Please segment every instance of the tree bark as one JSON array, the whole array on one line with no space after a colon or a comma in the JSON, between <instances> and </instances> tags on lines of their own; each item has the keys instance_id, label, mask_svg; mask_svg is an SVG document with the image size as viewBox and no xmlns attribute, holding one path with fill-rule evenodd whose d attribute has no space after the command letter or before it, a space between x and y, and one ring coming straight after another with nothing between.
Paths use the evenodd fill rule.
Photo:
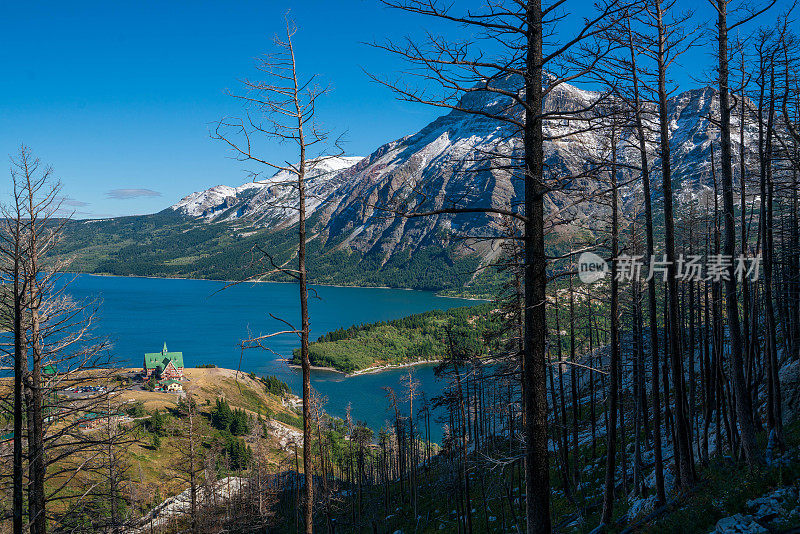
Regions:
<instances>
[{"instance_id":1,"label":"tree bark","mask_svg":"<svg viewBox=\"0 0 800 534\"><path fill-rule=\"evenodd\" d=\"M615 481L617 426L618 394L619 338L619 282L616 275L617 269L617 258L619 245L618 224L618 213L616 153L616 132L612 125L611 140L611 190L612 198L611 203L612 209L611 242L611 280L610 284L611 296L610 310L611 316L610 332L611 340L611 351L608 402L606 466L603 505L601 523L606 525L610 524L613 512L615 493Z\"/></svg>"},{"instance_id":2,"label":"tree bark","mask_svg":"<svg viewBox=\"0 0 800 534\"><path fill-rule=\"evenodd\" d=\"M656 285L654 277L650 277L648 281L648 304L649 326L651 358L652 362L651 387L653 410L653 426L656 500L658 505L663 505L666 501L664 482L662 451L661 418L660 386L659 381L659 348L657 310ZM635 120L642 178L646 225L646 248L647 258L655 257L652 203L649 167L639 89L638 73L636 63L636 55L633 44L632 33L628 25L629 45L631 59L635 104ZM644 374L644 365L641 370Z\"/></svg>"},{"instance_id":3,"label":"tree bark","mask_svg":"<svg viewBox=\"0 0 800 534\"><path fill-rule=\"evenodd\" d=\"M717 27L718 33L718 66L720 109L720 143L724 230L723 253L731 258L735 256L736 242L732 165L731 132L728 56L727 0L718 0L716 4L718 15ZM742 336L737 299L736 280L731 266L725 286L727 321L730 338L730 349L733 378L733 386L743 451L748 465L753 466L762 462L756 444L752 402L746 387L743 366Z\"/></svg>"},{"instance_id":4,"label":"tree bark","mask_svg":"<svg viewBox=\"0 0 800 534\"><path fill-rule=\"evenodd\" d=\"M669 135L669 120L667 112L666 64L667 30L664 20L662 4L660 0L656 4L658 31L658 98L662 176L662 185L664 201L664 217L665 253L668 264L667 283L669 322L669 338L670 348L669 353L674 386L675 410L675 426L677 442L674 447L676 464L680 472L680 485L686 489L694 483L691 448L689 442L687 420L685 409L685 393L683 388L682 361L682 348L678 310L678 293L677 289L675 240Z\"/></svg>"},{"instance_id":5,"label":"tree bark","mask_svg":"<svg viewBox=\"0 0 800 534\"><path fill-rule=\"evenodd\" d=\"M524 140L525 204L525 347L523 357L523 387L526 435L525 465L527 533L534 534L551 532L549 462L548 457L545 344L546 328L545 302L546 280L546 266L544 244L544 220L543 131L541 114L543 101L542 80L542 50L543 32L541 0L527 0L525 16L528 28L525 85L527 107L525 113Z\"/></svg>"}]
</instances>

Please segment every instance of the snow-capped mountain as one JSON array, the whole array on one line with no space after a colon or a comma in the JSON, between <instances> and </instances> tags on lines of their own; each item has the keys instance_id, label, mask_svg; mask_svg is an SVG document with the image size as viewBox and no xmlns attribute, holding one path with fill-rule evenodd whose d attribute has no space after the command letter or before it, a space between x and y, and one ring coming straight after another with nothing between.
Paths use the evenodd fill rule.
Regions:
<instances>
[{"instance_id":1,"label":"snow-capped mountain","mask_svg":"<svg viewBox=\"0 0 800 534\"><path fill-rule=\"evenodd\" d=\"M397 212L430 211L445 207L493 207L520 209L522 186L513 168L520 151L520 140L510 123L463 111L452 111L431 122L420 131L385 144L366 157L329 158L316 163L307 176L310 271L315 282L455 290L469 283L477 267L497 257L507 222L499 216L484 213L446 214L415 218L401 217ZM258 260L265 251L278 263L290 262L296 250L297 193L290 174L283 172L239 186L219 186L191 194L160 214L95 221L76 221L68 251L78 256L80 270L104 273L242 279L264 271ZM548 182L556 186L546 197L550 245L559 246L577 225L582 231L604 221L608 203L591 198L593 192L606 189L607 171L592 172L596 161L609 152L605 132L576 130L586 125L554 117L545 123L545 163ZM669 101L673 187L680 199L701 199L711 182L711 146L720 136L710 117L718 115L719 103L715 90L706 87L678 94ZM639 160L631 132L623 131L618 143L621 164L624 210L640 199L640 182L632 170ZM584 109L600 95L564 83L548 93L545 102L547 111ZM463 96L461 106L514 115L518 113L510 98L478 90ZM657 206L661 196L656 133L650 127L653 198ZM745 125L745 139L750 151L757 148L757 132L752 124ZM738 154L738 114L734 114L734 154ZM655 105L645 105L653 127ZM520 85L510 78L505 88L511 90ZM501 239L481 240L463 238L490 237Z\"/></svg>"},{"instance_id":2,"label":"snow-capped mountain","mask_svg":"<svg viewBox=\"0 0 800 534\"><path fill-rule=\"evenodd\" d=\"M231 220L246 218L254 223L280 225L296 222L297 191L294 185L295 177L290 171L282 170L268 178L247 183L237 187L219 185L204 191L192 193L169 208L187 217L201 217L210 221ZM342 171L351 167L360 161L363 157L326 157L310 162L306 175L308 198L307 212L310 216L319 205L338 185L336 178Z\"/></svg>"},{"instance_id":3,"label":"snow-capped mountain","mask_svg":"<svg viewBox=\"0 0 800 534\"><path fill-rule=\"evenodd\" d=\"M365 158L339 158L327 160L314 169L309 180L309 216L315 214L313 234L326 243L335 243L336 248L376 255L381 265L400 252L412 254L421 248L457 246L464 254L477 253L486 259L497 254L497 243L453 240L460 236L500 236L501 218L492 214L442 215L420 218L399 217L393 211L429 211L449 206L516 207L520 201L520 183L507 168L519 153L520 141L509 124L474 113L451 111L416 133L385 144ZM599 187L596 177L569 178L583 173L609 148L605 133L580 130L586 125L560 118L545 122L545 135L551 139L545 146L545 159L550 181L561 186L547 197L547 208L554 221L583 220L596 215L602 207L590 202L575 205L568 193L577 190L587 195ZM260 227L281 228L296 223L296 190L285 183L290 177L280 172L268 180L235 187L220 186L185 197L171 209L190 217L200 217L210 221L236 220ZM708 182L710 171L710 144L719 135L707 117L717 113L719 104L714 89L706 88L683 92L669 101L674 181L677 187L698 187ZM547 94L545 106L548 111L579 110L591 105L600 95L563 83ZM509 97L481 91L467 94L461 101L461 107L511 114L517 113ZM630 132L620 142L622 160L638 158ZM653 147L653 167L657 173L660 166ZM519 87L518 80L508 79L506 88ZM749 141L756 133L748 126L746 135ZM506 156L486 158L487 154ZM654 186L661 181L654 176Z\"/></svg>"}]
</instances>

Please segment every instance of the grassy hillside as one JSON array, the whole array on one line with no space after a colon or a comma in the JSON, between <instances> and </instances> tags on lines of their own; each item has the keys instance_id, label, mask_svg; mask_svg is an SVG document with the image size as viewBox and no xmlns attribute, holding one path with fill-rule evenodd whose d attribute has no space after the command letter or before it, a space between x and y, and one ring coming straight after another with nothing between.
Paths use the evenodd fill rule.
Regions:
<instances>
[{"instance_id":1,"label":"grassy hillside","mask_svg":"<svg viewBox=\"0 0 800 534\"><path fill-rule=\"evenodd\" d=\"M282 399L289 387L272 377L263 378L219 368L185 369L184 390L191 394L197 408L197 452L208 459L216 477L233 475L250 470L257 461L275 471L286 469L295 459L294 445L288 446L289 442L302 442L302 417ZM119 510L127 519L139 517L165 499L186 489L187 483L177 472L185 440L181 441L187 419L180 406L186 398L177 394L146 391L132 375L139 370L119 369L101 380L89 378L74 385L105 385L120 389L119 395L112 395L110 403L120 415L119 426L125 429L122 444L114 448L115 464L125 498L119 499ZM70 442L79 437L83 448L72 450L49 467L48 489L59 494L49 507L54 517L67 518L62 531L83 532L107 531L99 526L109 512L105 493L91 494L83 500L81 496L89 488L104 487L97 476L101 452L88 444L107 435L108 430L103 420L95 426L83 407L85 396L71 397L66 391L59 395L63 415L54 425L53 429L78 418L87 422L74 428L52 450L54 455L71 447ZM0 380L0 393L8 397L12 380L4 378ZM11 528L5 519L0 522L0 532ZM5 420L4 424L7 429L12 422ZM0 492L6 500L5 487Z\"/></svg>"},{"instance_id":2,"label":"grassy hillside","mask_svg":"<svg viewBox=\"0 0 800 534\"><path fill-rule=\"evenodd\" d=\"M193 395L199 405L207 405L214 402L217 398L224 398L233 406L266 416L278 413L294 413L284 406L280 397L268 391L266 384L260 378L228 369L215 368L186 368L184 374L189 380L184 383L185 390ZM122 401L141 401L147 410L162 409L171 409L176 406L178 398L172 393L129 390L122 393L120 397Z\"/></svg>"},{"instance_id":3,"label":"grassy hillside","mask_svg":"<svg viewBox=\"0 0 800 534\"><path fill-rule=\"evenodd\" d=\"M122 392L119 399L129 415L134 418L136 442L128 446L129 463L136 466L142 484L148 487L160 487L159 494L160 498L175 494L184 489L180 484L173 486L160 484L164 476L173 466L171 462L174 455L172 444L173 437L170 429L180 397L173 393L143 391L136 388ZM243 411L254 425L258 421L272 421L269 426L285 428L287 432L302 426L301 419L295 411L284 405L280 397L270 392L269 382L264 379L227 369L217 368L207 368L201 369L187 368L184 375L190 380L184 383L185 390L191 393L203 418L210 422L218 399L224 399L231 409ZM231 435L211 427L210 432L204 439L204 447L210 449L241 440L245 446L253 448L255 444L252 437ZM268 453L268 460L277 466L282 460L282 454L277 444L278 434L268 429L265 449Z\"/></svg>"},{"instance_id":4,"label":"grassy hillside","mask_svg":"<svg viewBox=\"0 0 800 534\"><path fill-rule=\"evenodd\" d=\"M310 358L312 365L330 367L343 372L350 373L375 367L441 359L448 351L448 333L458 346L476 355L486 355L498 344L497 334L501 325L491 302L476 306L431 311L394 320L354 326L325 334L310 346ZM299 350L295 350L293 363L300 364Z\"/></svg>"}]
</instances>

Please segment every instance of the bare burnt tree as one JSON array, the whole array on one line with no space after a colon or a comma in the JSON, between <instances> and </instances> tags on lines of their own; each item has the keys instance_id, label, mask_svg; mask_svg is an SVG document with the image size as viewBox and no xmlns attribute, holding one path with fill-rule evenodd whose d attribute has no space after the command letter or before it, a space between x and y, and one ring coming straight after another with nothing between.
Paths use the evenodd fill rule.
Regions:
<instances>
[{"instance_id":1,"label":"bare burnt tree","mask_svg":"<svg viewBox=\"0 0 800 534\"><path fill-rule=\"evenodd\" d=\"M783 79L779 90L780 129L783 133L778 137L791 179L788 194L792 217L789 233L789 254L787 270L789 299L792 305L789 315L791 323L791 333L790 356L792 360L800 359L800 227L797 220L798 206L798 173L800 173L800 154L797 149L800 144L800 131L798 125L800 106L800 87L797 72L800 65L800 43L796 34L790 31L784 34L780 54L783 67Z\"/></svg>"},{"instance_id":2,"label":"bare burnt tree","mask_svg":"<svg viewBox=\"0 0 800 534\"><path fill-rule=\"evenodd\" d=\"M268 267L250 279L258 279L277 274L288 276L299 284L301 320L300 329L283 319L277 319L288 326L288 330L254 337L243 342L242 348L267 348L264 344L269 338L283 334L298 335L303 378L304 460L305 486L304 519L306 532L313 532L313 469L311 449L312 442L310 365L308 349L310 323L308 309L309 288L306 255L307 230L306 223L308 195L307 190L307 178L317 165L342 153L337 147L336 155L331 155L332 143L328 133L320 128L316 118L318 100L328 92L328 88L318 85L316 75L304 77L299 70L292 41L298 29L287 14L285 37L275 37L274 42L277 51L259 59L256 68L267 78L263 81L244 80L245 93L232 95L248 109L245 118L224 118L217 125L212 137L221 140L229 146L237 159L258 165L263 170L278 171L289 178L273 183L277 187L291 189L289 201L284 200L281 206L297 212L297 268L292 268L285 264L277 265L269 251L262 248L257 250ZM296 162L274 163L261 154L262 144L266 139L289 143L296 151Z\"/></svg>"},{"instance_id":3,"label":"bare burnt tree","mask_svg":"<svg viewBox=\"0 0 800 534\"><path fill-rule=\"evenodd\" d=\"M623 50L606 60L608 71L603 75L607 82L615 85L620 104L624 103L630 116L634 139L632 143L638 153L637 170L641 177L644 206L647 258L654 258L656 253L654 222L652 175L656 164L649 159L653 144L660 146L662 182L667 183L670 174L668 128L665 122L667 98L677 89L669 82L668 69L693 44L692 31L684 27L692 14L687 13L669 17L675 2L643 1L630 7L625 24L613 29L605 36L617 42ZM665 503L665 496L662 451L660 383L659 376L660 358L656 279L652 276L647 280L648 290L649 345L652 360L651 391L653 402L655 477L657 502ZM670 208L672 203L665 203L665 219ZM671 197L671 187L667 187L663 195ZM674 243L674 230L671 235Z\"/></svg>"},{"instance_id":4,"label":"bare burnt tree","mask_svg":"<svg viewBox=\"0 0 800 534\"><path fill-rule=\"evenodd\" d=\"M0 404L5 412L16 414L24 408L24 416L13 418L20 431L15 437L12 480L13 491L17 498L27 490L27 525L31 532L45 533L51 525L56 530L73 521L78 509L95 495L95 488L91 486L77 496L71 486L97 468L94 459L111 445L116 446L130 439L119 433L111 436L83 431L86 421L97 414L102 414L109 398L119 387L110 379L114 372L107 342L93 334L98 304L76 301L69 293L70 276L65 274L70 260L53 256L53 250L59 242L66 219L61 217L60 184L52 179L50 168L43 168L27 147L22 146L12 172L12 205L4 210L2 252L11 268L4 270L4 285L11 288L9 315L14 324L10 337L3 340L0 350L15 359L15 395ZM103 384L95 392L77 400L63 393L78 384ZM16 500L13 507L14 527L24 527L23 509ZM23 467L27 460L27 477Z\"/></svg>"},{"instance_id":5,"label":"bare burnt tree","mask_svg":"<svg viewBox=\"0 0 800 534\"><path fill-rule=\"evenodd\" d=\"M183 483L188 485L189 497L187 512L190 527L189 531L195 534L200 532L198 521L200 517L200 491L203 485L205 466L204 458L205 452L202 446L202 437L208 434L207 423L198 412L196 402L192 394L188 393L181 401L178 407L178 416L174 420L174 425L172 429L173 438L170 443L175 460L173 468L174 476Z\"/></svg>"},{"instance_id":6,"label":"bare burnt tree","mask_svg":"<svg viewBox=\"0 0 800 534\"><path fill-rule=\"evenodd\" d=\"M24 184L29 176L38 174L40 164L27 147L21 146L16 159L11 159L12 203L3 209L3 222L1 251L3 255L3 282L6 289L2 296L4 317L11 318L11 324L6 326L13 334L13 351L11 355L14 373L12 411L14 437L13 442L12 480L13 490L13 530L15 534L21 534L23 526L23 381L28 369L28 358L25 342L26 335L23 321L26 290L26 279L23 275L23 265L26 247L24 236L27 228L24 218ZM52 171L48 168L42 170L42 175L48 176Z\"/></svg>"},{"instance_id":7,"label":"bare burnt tree","mask_svg":"<svg viewBox=\"0 0 800 534\"><path fill-rule=\"evenodd\" d=\"M611 202L611 271L612 275L610 285L610 335L611 349L608 404L609 416L607 426L607 440L606 469L603 508L601 518L601 524L609 524L612 516L615 496L617 429L617 419L620 389L618 385L620 368L620 340L619 281L617 275L617 258L619 254L619 195L617 158L618 154L618 125L612 123L609 141L609 155L610 165L609 169Z\"/></svg>"},{"instance_id":8,"label":"bare burnt tree","mask_svg":"<svg viewBox=\"0 0 800 534\"><path fill-rule=\"evenodd\" d=\"M662 182L664 229L664 256L670 267L667 272L667 293L669 316L669 324L666 333L669 345L664 347L669 355L673 381L675 424L677 439L675 450L675 462L676 474L682 487L687 488L693 484L695 476L686 409L685 393L682 370L683 348L678 317L679 311L677 274L676 269L677 263L674 204L671 165L671 150L669 138L669 120L667 112L667 100L675 90L669 79L669 70L678 59L693 43L693 31L687 27L692 12L676 13L675 2L656 0L646 6L647 17L645 21L651 29L651 33L643 37L649 41L648 46L640 48L655 64L655 83L651 86L657 99L658 115L659 150ZM665 402L669 403L669 398L665 396ZM658 373L655 367L653 373Z\"/></svg>"},{"instance_id":9,"label":"bare burnt tree","mask_svg":"<svg viewBox=\"0 0 800 534\"><path fill-rule=\"evenodd\" d=\"M547 261L545 251L545 198L549 193L568 182L570 178L547 176L544 158L544 146L547 141L565 137L583 128L574 124L570 134L545 132L547 121L573 121L585 110L546 109L545 98L567 81L579 80L591 74L597 61L609 51L597 38L603 29L614 24L621 12L619 1L600 2L569 36L556 39L555 27L577 3L557 2L545 7L537 0L522 2L488 2L476 12L459 12L452 5L433 1L385 1L390 7L463 26L473 37L454 43L430 34L426 40L376 44L381 48L409 62L413 68L397 81L379 80L394 90L401 99L473 114L495 120L506 132L506 137L519 139L517 149L493 154L516 168L522 182L521 206L479 206L469 195L451 200L444 206L426 205L427 193L417 187L402 197L402 204L387 207L387 211L401 217L419 217L443 214L486 213L518 219L524 226L521 238L524 244L524 327L522 361L522 380L525 434L526 515L528 532L547 532L551 531L546 389L546 344L545 295L547 283ZM498 96L501 104L490 109L470 106L464 95L487 94ZM495 54L486 53L488 43L501 49ZM595 107L595 101L585 107Z\"/></svg>"},{"instance_id":10,"label":"bare burnt tree","mask_svg":"<svg viewBox=\"0 0 800 534\"><path fill-rule=\"evenodd\" d=\"M720 102L720 115L719 119L723 210L724 232L723 253L732 259L736 253L736 228L734 196L731 127L731 109L729 75L729 32L752 20L775 4L775 0L764 3L743 6L734 13L734 21L730 22L728 10L731 0L709 0L717 15L716 26L717 30L716 43L718 85ZM731 265L725 284L725 295L727 322L730 338L731 363L737 416L740 427L742 446L747 463L752 466L761 463L761 456L757 448L753 415L753 405L745 384L742 336L737 297L737 282Z\"/></svg>"},{"instance_id":11,"label":"bare burnt tree","mask_svg":"<svg viewBox=\"0 0 800 534\"><path fill-rule=\"evenodd\" d=\"M760 28L755 36L754 81L757 93L755 114L758 130L758 166L760 205L758 216L758 239L763 266L764 363L767 377L767 424L777 443L783 443L782 418L780 412L780 386L778 372L777 314L780 309L775 303L780 300L775 287L776 264L775 237L776 232L774 214L777 203L775 199L776 182L780 179L780 165L776 158L778 140L776 123L778 102L776 88L779 76L776 70L780 69L778 56L780 52L785 27ZM746 366L746 379L752 378L753 351L746 349L744 361ZM757 394L751 402L758 403ZM744 338L745 345L749 339L746 334ZM747 332L747 320L743 330ZM753 336L757 336L757 332L749 332ZM749 389L751 380L746 380Z\"/></svg>"}]
</instances>

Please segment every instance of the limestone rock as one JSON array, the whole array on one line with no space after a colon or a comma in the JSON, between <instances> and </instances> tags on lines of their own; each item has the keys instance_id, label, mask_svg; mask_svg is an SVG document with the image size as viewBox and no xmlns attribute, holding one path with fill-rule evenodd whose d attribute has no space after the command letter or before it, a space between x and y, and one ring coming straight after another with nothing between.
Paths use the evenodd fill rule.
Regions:
<instances>
[{"instance_id":1,"label":"limestone rock","mask_svg":"<svg viewBox=\"0 0 800 534\"><path fill-rule=\"evenodd\" d=\"M779 376L781 387L783 410L783 423L787 424L796 420L800 415L800 360L786 365L780 370Z\"/></svg>"},{"instance_id":2,"label":"limestone rock","mask_svg":"<svg viewBox=\"0 0 800 534\"><path fill-rule=\"evenodd\" d=\"M717 534L769 534L769 531L754 520L752 516L740 514L735 515L720 519L717 523L712 533Z\"/></svg>"},{"instance_id":3,"label":"limestone rock","mask_svg":"<svg viewBox=\"0 0 800 534\"><path fill-rule=\"evenodd\" d=\"M747 501L746 505L748 509L753 512L754 517L763 523L768 523L780 517L787 517L788 511L796 506L797 496L797 491L791 487L784 487L762 496L758 498Z\"/></svg>"},{"instance_id":4,"label":"limestone rock","mask_svg":"<svg viewBox=\"0 0 800 534\"><path fill-rule=\"evenodd\" d=\"M645 516L654 510L657 499L655 495L649 497L644 499L636 499L631 504L628 511L628 517L632 520Z\"/></svg>"}]
</instances>

